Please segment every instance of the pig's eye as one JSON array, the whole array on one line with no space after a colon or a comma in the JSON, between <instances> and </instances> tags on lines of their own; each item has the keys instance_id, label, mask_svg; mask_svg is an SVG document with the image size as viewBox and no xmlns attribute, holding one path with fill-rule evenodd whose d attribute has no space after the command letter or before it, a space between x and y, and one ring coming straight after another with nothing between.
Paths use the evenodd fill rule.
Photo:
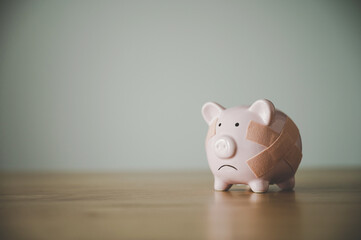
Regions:
<instances>
[{"instance_id":1,"label":"pig's eye","mask_svg":"<svg viewBox=\"0 0 361 240\"><path fill-rule=\"evenodd\" d=\"M238 127L239 125L238 121L236 124L235 122L235 126Z\"/></svg>"},{"instance_id":2,"label":"pig's eye","mask_svg":"<svg viewBox=\"0 0 361 240\"><path fill-rule=\"evenodd\" d=\"M219 123L218 125L220 128L221 124L221 123Z\"/></svg>"}]
</instances>

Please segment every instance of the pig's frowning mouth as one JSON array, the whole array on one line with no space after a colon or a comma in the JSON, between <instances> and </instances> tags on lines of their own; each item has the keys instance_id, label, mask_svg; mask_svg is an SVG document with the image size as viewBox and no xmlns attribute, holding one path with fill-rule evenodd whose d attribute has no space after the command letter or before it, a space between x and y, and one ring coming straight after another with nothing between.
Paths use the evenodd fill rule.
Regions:
<instances>
[{"instance_id":1,"label":"pig's frowning mouth","mask_svg":"<svg viewBox=\"0 0 361 240\"><path fill-rule=\"evenodd\" d=\"M219 170L224 167L230 167L236 170L239 170L237 168L231 165L223 165L220 167L219 167L218 171Z\"/></svg>"}]
</instances>

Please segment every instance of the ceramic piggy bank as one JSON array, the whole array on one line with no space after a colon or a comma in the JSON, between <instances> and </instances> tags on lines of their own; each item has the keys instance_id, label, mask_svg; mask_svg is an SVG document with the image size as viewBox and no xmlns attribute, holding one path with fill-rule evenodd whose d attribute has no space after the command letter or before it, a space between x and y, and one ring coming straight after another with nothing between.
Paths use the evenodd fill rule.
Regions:
<instances>
[{"instance_id":1,"label":"ceramic piggy bank","mask_svg":"<svg viewBox=\"0 0 361 240\"><path fill-rule=\"evenodd\" d=\"M294 176L302 157L302 149L301 138L297 127L291 119L285 114L274 107L273 103L268 100L263 99L255 102L250 106L240 106L226 109L217 103L209 102L203 105L202 110L202 114L209 127L208 133L206 139L206 150L209 166L214 176L214 190L226 191L234 184L248 184L252 191L257 192L265 192L269 189L269 184L276 184L283 190L290 190L294 188L295 182Z\"/></svg>"}]
</instances>

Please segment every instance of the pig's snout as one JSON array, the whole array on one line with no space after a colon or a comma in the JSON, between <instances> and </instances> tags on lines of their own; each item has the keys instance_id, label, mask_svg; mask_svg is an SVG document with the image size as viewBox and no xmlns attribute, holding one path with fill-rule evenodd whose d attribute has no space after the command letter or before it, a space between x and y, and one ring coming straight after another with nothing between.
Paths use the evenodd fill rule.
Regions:
<instances>
[{"instance_id":1,"label":"pig's snout","mask_svg":"<svg viewBox=\"0 0 361 240\"><path fill-rule=\"evenodd\" d=\"M216 140L214 146L216 155L220 158L221 158L225 159L230 158L235 154L236 150L236 144L232 137L226 136L222 136Z\"/></svg>"}]
</instances>

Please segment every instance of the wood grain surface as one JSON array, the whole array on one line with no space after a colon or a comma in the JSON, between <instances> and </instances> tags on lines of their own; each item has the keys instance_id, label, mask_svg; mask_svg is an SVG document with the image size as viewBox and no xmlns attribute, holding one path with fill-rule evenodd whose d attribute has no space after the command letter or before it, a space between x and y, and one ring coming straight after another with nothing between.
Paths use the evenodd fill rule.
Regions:
<instances>
[{"instance_id":1,"label":"wood grain surface","mask_svg":"<svg viewBox=\"0 0 361 240\"><path fill-rule=\"evenodd\" d=\"M361 239L361 170L301 170L296 175L296 189L292 192L282 192L275 186L271 186L270 192L263 194L252 193L246 186L235 186L228 192L216 192L212 190L212 175L208 172L108 173L0 173L0 239L153 239Z\"/></svg>"}]
</instances>

